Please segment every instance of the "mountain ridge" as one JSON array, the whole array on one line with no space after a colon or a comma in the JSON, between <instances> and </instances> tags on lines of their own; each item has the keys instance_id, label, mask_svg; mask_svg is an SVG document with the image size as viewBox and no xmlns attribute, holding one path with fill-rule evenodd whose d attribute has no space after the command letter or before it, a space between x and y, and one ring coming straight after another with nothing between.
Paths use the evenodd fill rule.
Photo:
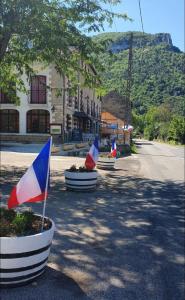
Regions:
<instances>
[{"instance_id":1,"label":"mountain ridge","mask_svg":"<svg viewBox=\"0 0 185 300\"><path fill-rule=\"evenodd\" d=\"M133 35L133 48L140 48L148 46L163 45L169 46L169 50L171 50L175 52L181 52L181 50L177 47L173 45L172 39L170 33L155 33L157 34L144 33L135 31L133 32L129 31L127 32L114 32L102 33L95 36L93 38L97 43L102 42L107 43L107 50L112 52L113 53L118 53L125 50L129 49L130 40L131 32Z\"/></svg>"},{"instance_id":2,"label":"mountain ridge","mask_svg":"<svg viewBox=\"0 0 185 300\"><path fill-rule=\"evenodd\" d=\"M133 47L132 80L131 98L133 106L137 113L141 114L145 114L151 106L158 106L164 103L168 104L173 112L182 115L184 108L184 102L185 92L184 83L185 79L184 74L184 53L174 46L170 35L151 35L146 34L144 40L141 32L133 32L134 38L135 40L137 36L137 43L138 47ZM130 37L130 32L125 33L104 33L94 37L94 41L98 43L106 46L106 50L99 57L100 62L104 69L101 75L101 78L106 90L106 94L103 100L103 109L109 110L113 113L119 113L120 105L122 106L126 95L126 90L128 74L128 49L125 45L126 38ZM111 98L112 92L116 92L118 103L118 105L112 105ZM144 41L142 46L139 40L141 37ZM116 48L121 41L121 48Z\"/></svg>"}]
</instances>

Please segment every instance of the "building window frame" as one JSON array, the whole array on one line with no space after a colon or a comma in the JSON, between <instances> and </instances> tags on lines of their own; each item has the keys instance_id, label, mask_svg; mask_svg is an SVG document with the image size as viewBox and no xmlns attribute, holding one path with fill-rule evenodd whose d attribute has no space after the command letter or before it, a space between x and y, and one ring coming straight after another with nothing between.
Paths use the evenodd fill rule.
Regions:
<instances>
[{"instance_id":1,"label":"building window frame","mask_svg":"<svg viewBox=\"0 0 185 300\"><path fill-rule=\"evenodd\" d=\"M0 112L0 131L3 133L19 133L19 111L15 109L1 109Z\"/></svg>"},{"instance_id":2,"label":"building window frame","mask_svg":"<svg viewBox=\"0 0 185 300\"><path fill-rule=\"evenodd\" d=\"M30 94L31 92L30 99L30 103L33 104L46 104L47 102L47 87L46 83L47 81L47 77L44 75L35 75L31 77L31 86L30 84L31 89Z\"/></svg>"},{"instance_id":3,"label":"building window frame","mask_svg":"<svg viewBox=\"0 0 185 300\"><path fill-rule=\"evenodd\" d=\"M27 111L26 117L27 127L27 133L35 133L40 134L38 133L46 134L50 132L50 125L49 127L50 121L50 114L48 110L40 109L34 109Z\"/></svg>"},{"instance_id":4,"label":"building window frame","mask_svg":"<svg viewBox=\"0 0 185 300\"><path fill-rule=\"evenodd\" d=\"M12 85L11 91L7 94L2 91L2 88L0 88L0 104L13 104L13 101L11 99L11 94L13 99L14 98L16 97L16 85L13 81L10 85L10 88Z\"/></svg>"}]
</instances>

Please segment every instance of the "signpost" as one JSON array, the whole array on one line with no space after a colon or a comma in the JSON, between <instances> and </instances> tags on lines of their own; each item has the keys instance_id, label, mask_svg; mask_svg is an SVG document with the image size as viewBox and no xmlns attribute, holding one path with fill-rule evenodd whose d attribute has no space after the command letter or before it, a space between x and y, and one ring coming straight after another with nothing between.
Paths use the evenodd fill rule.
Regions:
<instances>
[{"instance_id":1,"label":"signpost","mask_svg":"<svg viewBox=\"0 0 185 300\"><path fill-rule=\"evenodd\" d=\"M53 138L53 145L61 144L62 130L62 124L56 123L50 123L50 134Z\"/></svg>"},{"instance_id":2,"label":"signpost","mask_svg":"<svg viewBox=\"0 0 185 300\"><path fill-rule=\"evenodd\" d=\"M50 134L53 135L61 135L62 133L62 124L52 123L50 125Z\"/></svg>"}]
</instances>

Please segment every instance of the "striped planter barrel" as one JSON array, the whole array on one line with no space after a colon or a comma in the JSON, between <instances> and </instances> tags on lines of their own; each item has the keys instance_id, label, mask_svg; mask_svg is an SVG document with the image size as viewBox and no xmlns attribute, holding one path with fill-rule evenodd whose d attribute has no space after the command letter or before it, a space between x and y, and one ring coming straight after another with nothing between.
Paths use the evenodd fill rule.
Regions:
<instances>
[{"instance_id":1,"label":"striped planter barrel","mask_svg":"<svg viewBox=\"0 0 185 300\"><path fill-rule=\"evenodd\" d=\"M114 169L114 167L116 159L112 157L111 158L105 157L99 157L97 164L97 168L102 169Z\"/></svg>"},{"instance_id":2,"label":"striped planter barrel","mask_svg":"<svg viewBox=\"0 0 185 300\"><path fill-rule=\"evenodd\" d=\"M65 170L65 174L64 172L65 178L65 182L67 189L77 191L86 191L91 190L95 188L97 183L97 175L98 175L97 171L89 172L72 172Z\"/></svg>"},{"instance_id":3,"label":"striped planter barrel","mask_svg":"<svg viewBox=\"0 0 185 300\"><path fill-rule=\"evenodd\" d=\"M32 281L43 273L46 267L49 254L55 226L53 221L49 220L52 222L52 227L48 230L34 235L17 237L0 237L0 287L6 287L17 286L25 284Z\"/></svg>"}]
</instances>

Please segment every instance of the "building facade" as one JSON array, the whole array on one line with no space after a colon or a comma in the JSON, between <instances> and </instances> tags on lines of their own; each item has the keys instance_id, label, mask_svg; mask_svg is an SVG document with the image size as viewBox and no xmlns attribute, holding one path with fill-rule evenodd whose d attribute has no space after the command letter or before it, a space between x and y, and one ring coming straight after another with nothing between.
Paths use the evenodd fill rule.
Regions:
<instances>
[{"instance_id":1,"label":"building facade","mask_svg":"<svg viewBox=\"0 0 185 300\"><path fill-rule=\"evenodd\" d=\"M106 138L110 140L113 138L117 138L116 139L124 144L130 145L130 131L126 130L125 127L125 121L119 118L114 114L107 111L103 111L101 114L101 136L102 138Z\"/></svg>"},{"instance_id":2,"label":"building facade","mask_svg":"<svg viewBox=\"0 0 185 300\"><path fill-rule=\"evenodd\" d=\"M0 90L0 122L1 140L18 141L45 141L50 133L50 129L52 125L61 126L61 134L59 134L59 138L63 141L89 140L99 133L101 114L101 98L96 96L95 89L86 87L84 88L78 87L76 94L70 95L69 89L70 83L66 76L59 75L54 65L45 66L40 64L34 64L33 68L35 73L35 75L28 80L25 74L22 76L27 92L24 93L17 91L17 95L20 100L19 106L11 103L11 99ZM96 75L94 68L91 66L86 66L89 72ZM84 79L80 78L81 82Z\"/></svg>"}]
</instances>

